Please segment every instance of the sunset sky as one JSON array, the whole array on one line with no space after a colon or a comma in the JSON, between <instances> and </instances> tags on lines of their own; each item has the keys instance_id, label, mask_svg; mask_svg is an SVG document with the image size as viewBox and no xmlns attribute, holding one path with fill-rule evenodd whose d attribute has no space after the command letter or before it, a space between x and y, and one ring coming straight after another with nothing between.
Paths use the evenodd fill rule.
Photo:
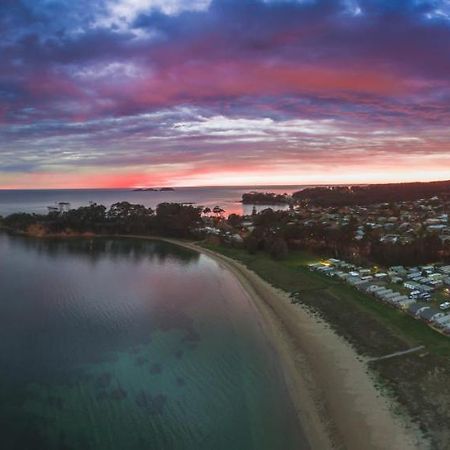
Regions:
<instances>
[{"instance_id":1,"label":"sunset sky","mask_svg":"<svg viewBox=\"0 0 450 450\"><path fill-rule=\"evenodd\" d=\"M450 0L90 0L0 0L0 188L102 187L346 183L450 179Z\"/></svg>"}]
</instances>

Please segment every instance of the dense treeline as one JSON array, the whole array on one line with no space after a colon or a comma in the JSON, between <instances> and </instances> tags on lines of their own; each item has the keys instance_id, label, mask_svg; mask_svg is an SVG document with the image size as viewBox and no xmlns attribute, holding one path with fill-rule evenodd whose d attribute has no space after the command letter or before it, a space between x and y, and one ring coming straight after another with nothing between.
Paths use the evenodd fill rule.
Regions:
<instances>
[{"instance_id":1,"label":"dense treeline","mask_svg":"<svg viewBox=\"0 0 450 450\"><path fill-rule=\"evenodd\" d=\"M293 221L291 213L287 211L274 211L269 208L253 216L253 230L245 236L244 243L249 252L263 251L278 259L286 257L290 249L307 249L325 255L356 262L374 262L384 265L393 265L398 264L413 265L437 261L450 261L450 247L448 243L443 243L438 236L425 233L407 244L382 243L376 230L367 229L363 240L355 241L354 236L359 222L352 218L347 225L337 229L331 229L321 224L306 225ZM228 237L242 228L243 217L232 213L225 222L221 217L202 216L202 209L195 206L175 203L163 203L157 206L155 211L142 205L132 204L128 202L114 203L109 209L102 205L94 204L65 212L54 212L44 215L21 213L13 214L1 220L1 224L4 228L33 235L66 235L82 233L154 235L187 238L199 236L198 231L205 225L205 220L219 224L228 232Z\"/></svg>"},{"instance_id":2,"label":"dense treeline","mask_svg":"<svg viewBox=\"0 0 450 450\"><path fill-rule=\"evenodd\" d=\"M307 188L293 194L293 199L297 201L306 201L311 204L324 207L333 206L341 206L364 205L387 202L410 201L437 196L450 196L450 180L448 181L442 181L423 183L405 183L381 184L362 186L343 186L323 187Z\"/></svg>"},{"instance_id":3,"label":"dense treeline","mask_svg":"<svg viewBox=\"0 0 450 450\"><path fill-rule=\"evenodd\" d=\"M260 192L250 192L242 194L242 203L247 204L258 204L267 205L286 204L290 202L290 197L286 194L278 194L267 192L266 193Z\"/></svg>"},{"instance_id":4,"label":"dense treeline","mask_svg":"<svg viewBox=\"0 0 450 450\"><path fill-rule=\"evenodd\" d=\"M114 203L108 210L104 205L95 204L70 210L66 212L51 212L46 215L19 213L10 215L1 220L2 226L16 232L26 232L33 234L92 233L105 234L154 234L177 237L190 237L195 229L201 225L201 209L193 206L175 203L163 203L157 206L156 211L141 205L124 202Z\"/></svg>"},{"instance_id":5,"label":"dense treeline","mask_svg":"<svg viewBox=\"0 0 450 450\"><path fill-rule=\"evenodd\" d=\"M351 219L349 224L338 229L331 229L322 224L306 225L293 222L289 212L266 209L254 217L254 230L244 239L244 244L250 253L261 251L267 252L274 258L284 258L290 249L307 249L326 256L339 258L358 263L370 263L374 262L386 266L399 264L414 265L428 263L432 261L450 261L450 245L441 241L438 236L431 234L425 234L417 237L411 242L406 244L396 243L382 243L376 230L366 230L366 236L360 241L355 241L354 236L358 225L356 219Z\"/></svg>"}]
</instances>

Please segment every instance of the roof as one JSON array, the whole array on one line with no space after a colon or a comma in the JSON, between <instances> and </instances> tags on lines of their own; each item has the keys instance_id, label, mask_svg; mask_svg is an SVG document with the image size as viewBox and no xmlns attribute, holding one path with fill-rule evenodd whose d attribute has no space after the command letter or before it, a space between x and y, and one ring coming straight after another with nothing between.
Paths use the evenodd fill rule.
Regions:
<instances>
[{"instance_id":1,"label":"roof","mask_svg":"<svg viewBox=\"0 0 450 450\"><path fill-rule=\"evenodd\" d=\"M424 306L423 304L415 303L413 304L411 304L408 308L408 312L415 315L421 309L425 307ZM424 308L429 308L430 307L426 307Z\"/></svg>"},{"instance_id":2,"label":"roof","mask_svg":"<svg viewBox=\"0 0 450 450\"><path fill-rule=\"evenodd\" d=\"M442 311L438 310L434 308L428 307L428 308L419 313L420 317L426 320L430 320L437 314L442 314Z\"/></svg>"}]
</instances>

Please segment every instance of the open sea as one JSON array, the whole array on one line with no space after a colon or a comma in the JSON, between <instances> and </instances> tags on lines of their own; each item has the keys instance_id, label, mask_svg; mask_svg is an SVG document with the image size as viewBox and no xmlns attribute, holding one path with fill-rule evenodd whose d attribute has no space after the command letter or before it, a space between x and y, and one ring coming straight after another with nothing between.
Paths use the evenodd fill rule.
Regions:
<instances>
[{"instance_id":1,"label":"open sea","mask_svg":"<svg viewBox=\"0 0 450 450\"><path fill-rule=\"evenodd\" d=\"M284 193L291 193L301 189L306 186L284 186L254 187L249 186L245 187L201 187L175 188L175 191L159 192L150 191L144 192L137 192L130 189L94 189L48 190L0 190L0 215L6 215L17 212L24 212L47 213L47 206L54 206L58 202L69 202L72 208L76 208L80 206L87 206L91 201L108 207L115 202L124 201L141 204L147 207L155 208L157 204L164 202L177 202L190 203L212 208L217 205L225 209L227 215L232 213L241 214L251 214L253 205L242 205L240 201L243 193L253 191ZM258 211L267 207L263 205L257 205ZM279 205L278 209L284 207Z\"/></svg>"},{"instance_id":2,"label":"open sea","mask_svg":"<svg viewBox=\"0 0 450 450\"><path fill-rule=\"evenodd\" d=\"M22 238L0 234L0 398L1 450L301 450L309 448L298 424L280 368L280 362L265 333L257 311L235 278L209 257L162 242L104 238L59 240ZM9 199L20 210L34 210L53 200L69 200L76 205L91 200L108 203L119 199L116 194L122 193L122 199L137 201L162 194L153 193L53 191L49 193L11 193ZM219 190L214 200L227 199L230 195ZM3 193L2 207L12 210Z\"/></svg>"}]
</instances>

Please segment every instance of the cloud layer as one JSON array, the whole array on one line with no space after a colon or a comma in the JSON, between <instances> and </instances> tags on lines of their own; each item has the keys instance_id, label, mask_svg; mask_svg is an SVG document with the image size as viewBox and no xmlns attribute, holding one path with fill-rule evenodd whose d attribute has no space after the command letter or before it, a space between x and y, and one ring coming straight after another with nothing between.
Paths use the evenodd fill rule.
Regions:
<instances>
[{"instance_id":1,"label":"cloud layer","mask_svg":"<svg viewBox=\"0 0 450 450\"><path fill-rule=\"evenodd\" d=\"M196 0L188 3L180 0L103 0L98 2L59 0L3 0L0 5L0 108L0 187L110 186L168 184L316 183L450 178L450 2L446 0L245 0Z\"/></svg>"}]
</instances>

